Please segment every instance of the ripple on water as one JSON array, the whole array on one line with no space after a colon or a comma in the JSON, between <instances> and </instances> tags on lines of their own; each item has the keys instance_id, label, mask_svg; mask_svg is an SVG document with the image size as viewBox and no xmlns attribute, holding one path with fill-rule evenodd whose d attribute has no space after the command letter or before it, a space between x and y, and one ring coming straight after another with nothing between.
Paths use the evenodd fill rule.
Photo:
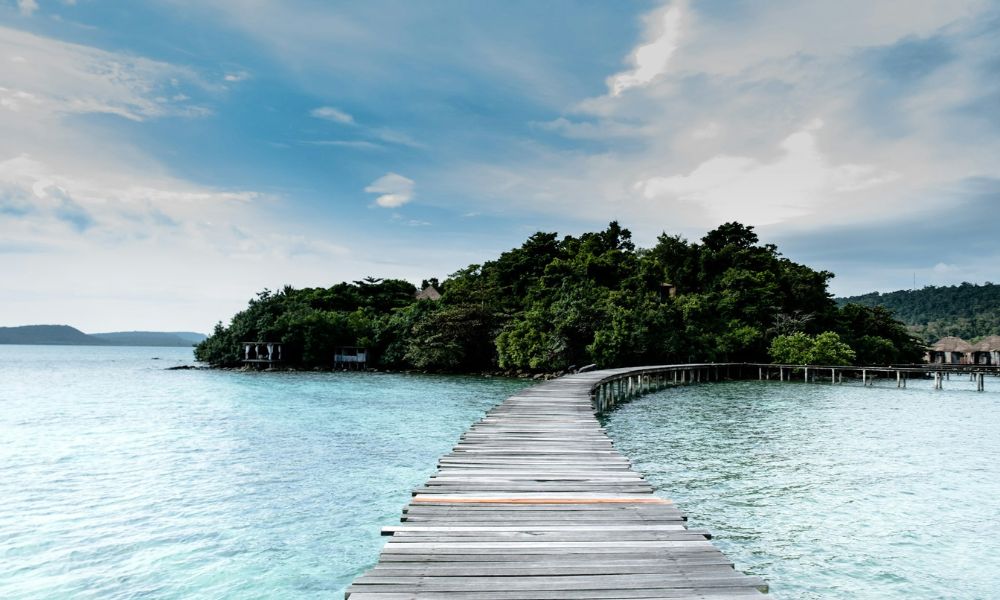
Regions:
<instances>
[{"instance_id":1,"label":"ripple on water","mask_svg":"<svg viewBox=\"0 0 1000 600\"><path fill-rule=\"evenodd\" d=\"M437 459L485 409L526 385L518 380L376 374L250 373L163 370L163 365L190 359L190 349L29 347L0 347L0 565L0 598L341 598L344 586L374 563L382 543L378 527L397 520L411 490L428 478Z\"/></svg>"},{"instance_id":2,"label":"ripple on water","mask_svg":"<svg viewBox=\"0 0 1000 600\"><path fill-rule=\"evenodd\" d=\"M996 599L1000 584L1000 392L1000 379L981 394L955 380L944 392L911 383L910 389L744 382L713 384L671 389L624 404L606 418L609 433L663 496L671 497L689 514L692 524L712 530L717 544L744 570L765 577L777 598L812 599L846 597L863 599L926 598Z\"/></svg>"}]
</instances>

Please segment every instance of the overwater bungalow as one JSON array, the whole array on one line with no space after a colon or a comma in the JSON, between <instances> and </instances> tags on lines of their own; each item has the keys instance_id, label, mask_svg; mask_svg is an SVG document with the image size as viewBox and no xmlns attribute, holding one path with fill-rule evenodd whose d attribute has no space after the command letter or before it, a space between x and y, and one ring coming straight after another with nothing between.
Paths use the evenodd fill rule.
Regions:
<instances>
[{"instance_id":1,"label":"overwater bungalow","mask_svg":"<svg viewBox=\"0 0 1000 600\"><path fill-rule=\"evenodd\" d=\"M972 345L972 364L983 365L996 365L1000 364L1000 336L994 335L985 338L977 343Z\"/></svg>"},{"instance_id":2,"label":"overwater bungalow","mask_svg":"<svg viewBox=\"0 0 1000 600\"><path fill-rule=\"evenodd\" d=\"M972 363L973 346L959 337L949 336L940 340L931 347L928 353L927 359L929 363L946 364L968 364Z\"/></svg>"}]
</instances>

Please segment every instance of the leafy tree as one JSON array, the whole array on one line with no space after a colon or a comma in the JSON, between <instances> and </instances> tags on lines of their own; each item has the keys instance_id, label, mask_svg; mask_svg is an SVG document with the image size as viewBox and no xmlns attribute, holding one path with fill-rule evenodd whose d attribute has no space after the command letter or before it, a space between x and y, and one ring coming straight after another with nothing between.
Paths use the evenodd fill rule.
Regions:
<instances>
[{"instance_id":1,"label":"leafy tree","mask_svg":"<svg viewBox=\"0 0 1000 600\"><path fill-rule=\"evenodd\" d=\"M813 340L811 336L802 332L797 332L792 334L778 336L771 341L769 353L774 363L781 364L790 364L801 365L809 363L813 346Z\"/></svg>"},{"instance_id":2,"label":"leafy tree","mask_svg":"<svg viewBox=\"0 0 1000 600\"><path fill-rule=\"evenodd\" d=\"M855 352L845 343L841 341L840 337L837 333L828 331L815 336L811 350L807 358L810 364L827 365L843 365L852 364L855 358Z\"/></svg>"},{"instance_id":3,"label":"leafy tree","mask_svg":"<svg viewBox=\"0 0 1000 600\"><path fill-rule=\"evenodd\" d=\"M866 306L851 303L841 307L837 318L838 328L847 343L857 351L857 359L860 364L871 365L886 365L896 363L915 363L921 361L924 353L923 343L912 335L902 323L898 321L890 310L880 306Z\"/></svg>"},{"instance_id":4,"label":"leafy tree","mask_svg":"<svg viewBox=\"0 0 1000 600\"><path fill-rule=\"evenodd\" d=\"M777 337L772 340L769 351L772 359L775 363L803 365L807 364L822 365L839 365L852 364L855 358L855 353L847 344L842 341L837 333L828 331L813 336L800 332Z\"/></svg>"},{"instance_id":5,"label":"leafy tree","mask_svg":"<svg viewBox=\"0 0 1000 600\"><path fill-rule=\"evenodd\" d=\"M552 371L592 362L604 367L673 362L766 360L768 356L788 362L848 362L853 348L859 363L919 361L920 345L888 310L851 305L838 308L828 293L829 272L815 270L784 258L773 244L761 244L753 227L726 222L695 243L665 232L651 249L636 248L629 230L612 221L604 230L574 236L540 232L494 259L458 270L442 281L429 277L422 285L434 285L443 293L440 301L416 301L414 285L402 280L370 277L325 288L263 290L226 325L220 324L196 350L197 358L218 365L239 365L243 340L284 342L289 364L328 365L336 346L368 346L372 364L384 367L455 371L502 369L522 371Z\"/></svg>"},{"instance_id":6,"label":"leafy tree","mask_svg":"<svg viewBox=\"0 0 1000 600\"><path fill-rule=\"evenodd\" d=\"M841 306L856 304L871 307L882 307L888 310L907 327L910 332L926 343L932 343L945 336L958 336L972 342L990 335L1000 335L1000 285L989 282L979 285L966 282L955 286L928 286L921 289L881 293L876 292L859 296L837 299Z\"/></svg>"},{"instance_id":7,"label":"leafy tree","mask_svg":"<svg viewBox=\"0 0 1000 600\"><path fill-rule=\"evenodd\" d=\"M426 313L424 318L415 322L410 330L404 359L417 368L444 371L465 371L489 369L493 361L494 348L490 313L480 306L473 304L440 305Z\"/></svg>"}]
</instances>

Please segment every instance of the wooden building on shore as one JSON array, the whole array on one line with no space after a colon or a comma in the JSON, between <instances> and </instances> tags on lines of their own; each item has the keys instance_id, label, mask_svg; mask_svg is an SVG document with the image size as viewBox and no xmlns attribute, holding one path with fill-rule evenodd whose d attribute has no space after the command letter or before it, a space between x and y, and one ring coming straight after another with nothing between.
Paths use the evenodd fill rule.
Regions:
<instances>
[{"instance_id":1,"label":"wooden building on shore","mask_svg":"<svg viewBox=\"0 0 1000 600\"><path fill-rule=\"evenodd\" d=\"M336 348L334 354L334 368L339 369L354 369L363 370L367 367L368 349L364 347L348 346Z\"/></svg>"}]
</instances>

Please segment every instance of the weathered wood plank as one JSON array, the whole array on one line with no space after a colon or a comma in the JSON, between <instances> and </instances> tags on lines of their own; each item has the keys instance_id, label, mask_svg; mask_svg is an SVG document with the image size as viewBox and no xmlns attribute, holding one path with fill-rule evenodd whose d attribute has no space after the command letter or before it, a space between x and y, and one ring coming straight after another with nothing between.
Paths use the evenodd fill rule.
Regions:
<instances>
[{"instance_id":1,"label":"weathered wood plank","mask_svg":"<svg viewBox=\"0 0 1000 600\"><path fill-rule=\"evenodd\" d=\"M453 450L438 460L438 471L415 492L398 525L384 527L381 534L389 536L376 567L356 580L346 593L352 600L547 600L601 598L697 598L709 600L760 598L767 585L761 579L734 571L732 564L709 540L709 532L686 528L686 516L668 500L654 496L652 486L630 466L632 462L618 452L594 416L590 394L593 387L611 374L628 374L628 370L593 372L550 381L518 393L494 408L462 435Z\"/></svg>"}]
</instances>

